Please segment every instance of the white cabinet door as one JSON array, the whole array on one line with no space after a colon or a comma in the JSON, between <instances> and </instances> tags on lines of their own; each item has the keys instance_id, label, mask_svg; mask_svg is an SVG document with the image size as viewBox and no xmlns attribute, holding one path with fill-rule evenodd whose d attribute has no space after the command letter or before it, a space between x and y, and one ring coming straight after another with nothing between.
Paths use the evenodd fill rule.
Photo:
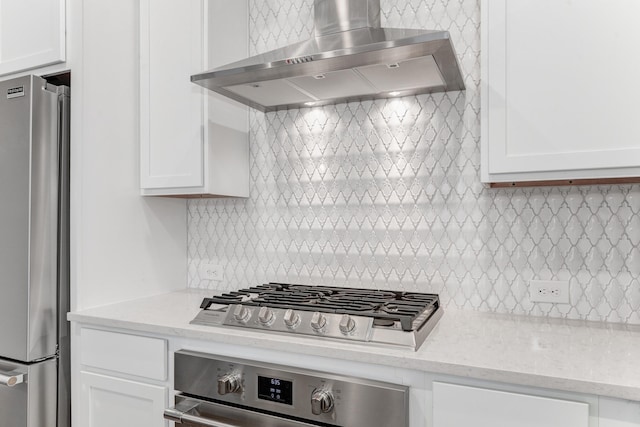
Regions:
<instances>
[{"instance_id":1,"label":"white cabinet door","mask_svg":"<svg viewBox=\"0 0 640 427\"><path fill-rule=\"evenodd\" d=\"M65 0L0 0L0 76L47 65L63 62L65 58Z\"/></svg>"},{"instance_id":2,"label":"white cabinet door","mask_svg":"<svg viewBox=\"0 0 640 427\"><path fill-rule=\"evenodd\" d=\"M79 425L83 427L167 427L168 423L163 418L163 413L167 404L168 390L164 387L150 385L82 371L80 375L80 383L82 391L80 401L76 403L79 407Z\"/></svg>"},{"instance_id":3,"label":"white cabinet door","mask_svg":"<svg viewBox=\"0 0 640 427\"><path fill-rule=\"evenodd\" d=\"M203 141L204 99L202 88L191 83L190 75L204 68L203 56L204 26L203 11L205 3L201 0L142 0L141 5L141 69L141 183L143 188L190 187L200 187L204 186Z\"/></svg>"},{"instance_id":4,"label":"white cabinet door","mask_svg":"<svg viewBox=\"0 0 640 427\"><path fill-rule=\"evenodd\" d=\"M636 83L640 72L640 55L633 54L640 45L640 26L636 25L640 12L640 3L636 0L591 0L569 1L543 0L482 0L482 180L486 182L606 178L640 176L640 128L637 124L640 113L640 86Z\"/></svg>"},{"instance_id":5,"label":"white cabinet door","mask_svg":"<svg viewBox=\"0 0 640 427\"><path fill-rule=\"evenodd\" d=\"M589 427L589 405L585 403L533 396L458 385L433 382L433 427L584 427Z\"/></svg>"},{"instance_id":6,"label":"white cabinet door","mask_svg":"<svg viewBox=\"0 0 640 427\"><path fill-rule=\"evenodd\" d=\"M599 427L640 427L640 402L615 399L601 397L599 400Z\"/></svg>"},{"instance_id":7,"label":"white cabinet door","mask_svg":"<svg viewBox=\"0 0 640 427\"><path fill-rule=\"evenodd\" d=\"M141 187L143 195L208 195L248 197L248 110L228 102L211 100L208 91L192 83L190 77L211 67L211 56L217 56L227 61L243 58L248 48L247 23L247 6L245 0L229 2L225 0L140 0L140 109ZM219 46L224 48L211 53L211 48Z\"/></svg>"}]
</instances>

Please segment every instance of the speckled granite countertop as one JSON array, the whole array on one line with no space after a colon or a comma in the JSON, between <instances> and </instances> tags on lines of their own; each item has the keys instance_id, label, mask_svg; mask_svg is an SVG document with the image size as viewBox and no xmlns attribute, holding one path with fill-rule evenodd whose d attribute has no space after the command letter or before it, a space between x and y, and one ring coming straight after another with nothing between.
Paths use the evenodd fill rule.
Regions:
<instances>
[{"instance_id":1,"label":"speckled granite countertop","mask_svg":"<svg viewBox=\"0 0 640 427\"><path fill-rule=\"evenodd\" d=\"M257 331L200 326L188 324L198 312L202 297L211 295L211 291L185 290L71 313L67 317L72 322L137 331L277 350L286 342L288 348L299 353L479 379L622 398L640 401L640 327L531 317L493 314L447 309L442 319L418 351L356 344L264 333Z\"/></svg>"}]
</instances>

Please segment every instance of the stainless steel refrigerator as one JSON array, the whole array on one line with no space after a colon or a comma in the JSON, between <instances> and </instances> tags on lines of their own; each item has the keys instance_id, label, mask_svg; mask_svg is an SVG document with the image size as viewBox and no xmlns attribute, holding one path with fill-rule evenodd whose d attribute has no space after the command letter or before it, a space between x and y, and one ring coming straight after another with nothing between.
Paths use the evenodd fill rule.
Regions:
<instances>
[{"instance_id":1,"label":"stainless steel refrigerator","mask_svg":"<svg viewBox=\"0 0 640 427\"><path fill-rule=\"evenodd\" d=\"M69 87L49 85L42 77L27 76L0 82L0 427L67 427L69 423L69 331L66 319L69 298Z\"/></svg>"}]
</instances>

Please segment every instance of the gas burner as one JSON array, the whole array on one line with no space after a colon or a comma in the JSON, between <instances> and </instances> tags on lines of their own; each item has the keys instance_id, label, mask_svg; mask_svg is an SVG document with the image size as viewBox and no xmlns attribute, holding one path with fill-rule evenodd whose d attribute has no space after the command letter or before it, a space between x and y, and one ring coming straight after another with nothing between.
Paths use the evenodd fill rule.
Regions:
<instances>
[{"instance_id":1,"label":"gas burner","mask_svg":"<svg viewBox=\"0 0 640 427\"><path fill-rule=\"evenodd\" d=\"M202 310L191 323L195 324L252 328L270 332L291 333L321 337L406 345L416 348L421 344L442 315L438 295L366 289L299 285L278 283L270 283L204 299L201 305Z\"/></svg>"}]
</instances>

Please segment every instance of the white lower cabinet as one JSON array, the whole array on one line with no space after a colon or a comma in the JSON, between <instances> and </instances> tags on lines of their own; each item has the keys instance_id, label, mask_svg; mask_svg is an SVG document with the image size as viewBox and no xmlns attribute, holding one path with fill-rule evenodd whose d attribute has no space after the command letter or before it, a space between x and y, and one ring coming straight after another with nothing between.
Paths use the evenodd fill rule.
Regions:
<instances>
[{"instance_id":1,"label":"white lower cabinet","mask_svg":"<svg viewBox=\"0 0 640 427\"><path fill-rule=\"evenodd\" d=\"M82 390L79 406L79 426L88 427L167 427L169 423L163 420L163 414L168 396L168 389L164 387L137 382L89 372L83 371L79 373Z\"/></svg>"},{"instance_id":2,"label":"white lower cabinet","mask_svg":"<svg viewBox=\"0 0 640 427\"><path fill-rule=\"evenodd\" d=\"M590 426L588 403L480 388L437 382L433 382L433 427L586 427Z\"/></svg>"},{"instance_id":3,"label":"white lower cabinet","mask_svg":"<svg viewBox=\"0 0 640 427\"><path fill-rule=\"evenodd\" d=\"M170 336L144 335L135 331L115 330L75 324L73 328L75 355L72 359L73 395L73 427L169 427L170 423L162 418L164 410L173 404L172 356L175 351L185 349L224 356L307 368L337 374L347 374L380 381L404 384L410 387L410 427L640 427L640 402L563 391L421 372L340 360L320 359L278 351L257 351L253 348Z\"/></svg>"},{"instance_id":4,"label":"white lower cabinet","mask_svg":"<svg viewBox=\"0 0 640 427\"><path fill-rule=\"evenodd\" d=\"M599 400L599 412L600 420L599 427L640 427L640 402L615 399L601 397Z\"/></svg>"},{"instance_id":5,"label":"white lower cabinet","mask_svg":"<svg viewBox=\"0 0 640 427\"><path fill-rule=\"evenodd\" d=\"M168 373L168 339L87 327L80 327L75 334L74 349L80 349L79 353L73 360L72 373L73 389L73 427L168 427L169 423L163 419L163 413L169 402L169 392L171 388Z\"/></svg>"}]
</instances>

